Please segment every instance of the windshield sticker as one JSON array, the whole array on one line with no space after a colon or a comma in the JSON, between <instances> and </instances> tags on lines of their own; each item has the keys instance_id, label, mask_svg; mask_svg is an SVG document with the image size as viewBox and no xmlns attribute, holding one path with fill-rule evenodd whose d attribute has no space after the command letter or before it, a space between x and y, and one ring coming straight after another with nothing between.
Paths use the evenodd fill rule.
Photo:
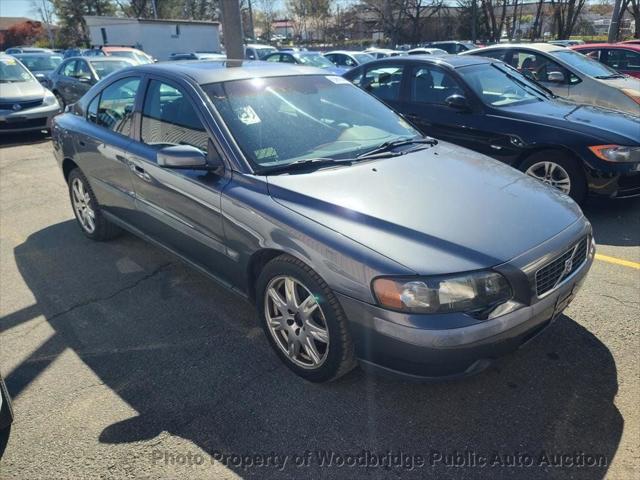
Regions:
<instances>
[{"instance_id":1,"label":"windshield sticker","mask_svg":"<svg viewBox=\"0 0 640 480\"><path fill-rule=\"evenodd\" d=\"M8 65L12 65L16 64L16 63L15 59L11 58L0 58L0 61L5 64Z\"/></svg>"},{"instance_id":2,"label":"windshield sticker","mask_svg":"<svg viewBox=\"0 0 640 480\"><path fill-rule=\"evenodd\" d=\"M278 158L277 151L272 147L267 147L265 148L259 149L254 151L257 160L272 159L276 159Z\"/></svg>"},{"instance_id":3,"label":"windshield sticker","mask_svg":"<svg viewBox=\"0 0 640 480\"><path fill-rule=\"evenodd\" d=\"M347 80L341 77L337 76L326 76L326 78L335 84L348 84L351 83Z\"/></svg>"},{"instance_id":4,"label":"windshield sticker","mask_svg":"<svg viewBox=\"0 0 640 480\"><path fill-rule=\"evenodd\" d=\"M258 116L250 105L235 110L235 114L236 113L239 120L246 125L250 125L257 124L261 122L260 118Z\"/></svg>"}]
</instances>

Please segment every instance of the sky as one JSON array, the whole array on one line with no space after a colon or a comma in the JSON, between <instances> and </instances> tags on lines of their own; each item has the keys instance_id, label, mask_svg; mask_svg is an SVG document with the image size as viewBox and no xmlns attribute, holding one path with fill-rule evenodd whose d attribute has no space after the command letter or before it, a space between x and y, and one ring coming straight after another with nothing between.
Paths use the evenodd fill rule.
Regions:
<instances>
[{"instance_id":1,"label":"sky","mask_svg":"<svg viewBox=\"0 0 640 480\"><path fill-rule=\"evenodd\" d=\"M35 10L33 0L0 0L0 16L5 17L22 17L37 18L38 14Z\"/></svg>"}]
</instances>

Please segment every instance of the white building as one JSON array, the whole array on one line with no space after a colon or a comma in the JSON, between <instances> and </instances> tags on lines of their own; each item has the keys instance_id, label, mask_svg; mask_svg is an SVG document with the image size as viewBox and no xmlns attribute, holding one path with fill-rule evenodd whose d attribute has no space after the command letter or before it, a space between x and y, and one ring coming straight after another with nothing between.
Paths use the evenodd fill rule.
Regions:
<instances>
[{"instance_id":1,"label":"white building","mask_svg":"<svg viewBox=\"0 0 640 480\"><path fill-rule=\"evenodd\" d=\"M89 31L91 46L131 46L142 50L159 60L167 60L172 53L201 51L206 52L217 52L221 51L219 28L219 22L180 20L162 20L101 16L84 16Z\"/></svg>"}]
</instances>

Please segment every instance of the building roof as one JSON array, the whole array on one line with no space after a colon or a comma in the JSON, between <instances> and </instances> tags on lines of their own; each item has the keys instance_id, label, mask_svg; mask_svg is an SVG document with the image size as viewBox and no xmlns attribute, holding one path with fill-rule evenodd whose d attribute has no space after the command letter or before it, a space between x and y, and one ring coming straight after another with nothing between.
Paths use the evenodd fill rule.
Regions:
<instances>
[{"instance_id":1,"label":"building roof","mask_svg":"<svg viewBox=\"0 0 640 480\"><path fill-rule=\"evenodd\" d=\"M135 18L111 16L92 16L83 16L88 25L102 25L106 26L116 24L136 23L143 24L157 24L161 23L176 24L210 25L214 25L219 26L219 22L215 21L192 20L186 19L157 19Z\"/></svg>"}]
</instances>

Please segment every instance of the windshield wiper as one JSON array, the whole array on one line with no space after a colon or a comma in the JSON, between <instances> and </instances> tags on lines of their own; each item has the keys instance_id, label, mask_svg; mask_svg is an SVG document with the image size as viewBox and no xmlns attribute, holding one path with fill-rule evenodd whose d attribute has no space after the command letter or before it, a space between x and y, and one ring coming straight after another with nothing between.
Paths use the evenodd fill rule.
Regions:
<instances>
[{"instance_id":1,"label":"windshield wiper","mask_svg":"<svg viewBox=\"0 0 640 480\"><path fill-rule=\"evenodd\" d=\"M339 160L328 158L309 158L307 159L302 159L286 164L269 167L264 167L256 170L255 173L261 175L265 175L281 173L307 169L333 165L340 165L351 164L352 160L349 159L345 160Z\"/></svg>"},{"instance_id":2,"label":"windshield wiper","mask_svg":"<svg viewBox=\"0 0 640 480\"><path fill-rule=\"evenodd\" d=\"M356 157L358 159L374 158L384 156L398 156L407 152L405 151L397 152L393 152L392 149L405 145L418 144L426 144L430 146L435 146L438 142L436 139L428 137L424 138L415 138L407 139L405 138L391 141L387 141L367 152L361 154ZM415 149L411 149L413 152Z\"/></svg>"}]
</instances>

